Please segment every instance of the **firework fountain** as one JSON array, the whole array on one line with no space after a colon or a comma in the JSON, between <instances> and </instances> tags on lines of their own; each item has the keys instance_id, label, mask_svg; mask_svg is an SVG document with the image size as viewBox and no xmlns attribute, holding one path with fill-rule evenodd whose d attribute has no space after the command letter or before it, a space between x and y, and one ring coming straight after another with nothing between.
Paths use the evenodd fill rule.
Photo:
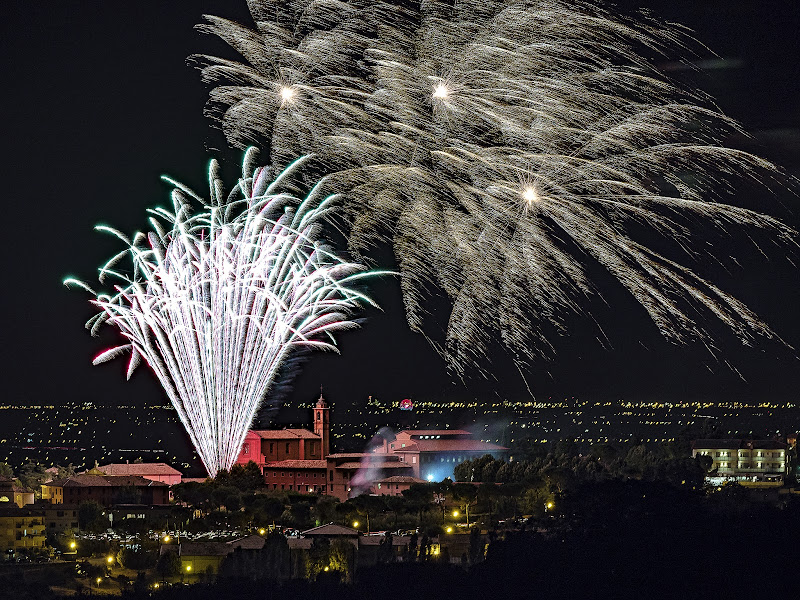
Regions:
<instances>
[{"instance_id":1,"label":"firework fountain","mask_svg":"<svg viewBox=\"0 0 800 600\"><path fill-rule=\"evenodd\" d=\"M370 299L357 290L358 281L369 274L359 265L342 260L320 241L320 221L331 209L336 196L321 197L321 186L314 186L302 202L279 189L307 159L294 162L272 182L264 168L253 169L254 151L245 155L242 180L226 198L213 160L210 169L211 202L193 215L192 201L203 201L183 185L173 182L173 212L158 208L150 211L153 233L138 233L131 239L106 226L97 227L120 238L128 246L100 269L101 284L108 276L120 282L112 295L94 292L86 283L70 278L64 283L77 285L97 296L93 303L101 310L86 325L94 334L104 322L116 326L129 343L105 351L95 358L94 365L130 351L129 376L144 358L162 384L210 475L232 466L254 416L283 363L300 347L335 350L332 334L356 326L348 317ZM130 275L118 270L116 265L128 255L134 264Z\"/></svg>"},{"instance_id":2,"label":"firework fountain","mask_svg":"<svg viewBox=\"0 0 800 600\"><path fill-rule=\"evenodd\" d=\"M747 345L776 335L742 303L695 272L698 261L714 260L715 248L695 232L699 222L706 233L764 232L781 251L794 244L795 232L774 218L733 203L731 193L738 181L757 186L779 173L772 163L721 143L741 130L737 124L720 113L709 99L664 77L645 56L688 56L706 50L677 25L666 25L644 15L635 20L615 16L594 4L570 0L476 0L408 2L365 2L361 0L249 0L255 28L210 15L200 29L223 39L245 59L241 62L209 56L193 56L206 81L220 84L212 90L207 110L234 146L257 144L268 150L276 170L300 153L316 152L319 166L346 194L342 204L351 252L366 262L377 245L389 245L399 266L408 323L426 335L460 375L485 368L486 347L500 340L521 372L535 359L552 356L551 333L563 331L572 316L586 311L586 298L601 295L593 275L599 265L642 305L663 335L673 342L699 342L715 353L714 321L723 323ZM444 300L449 310L445 327L430 317L430 299Z\"/></svg>"}]
</instances>

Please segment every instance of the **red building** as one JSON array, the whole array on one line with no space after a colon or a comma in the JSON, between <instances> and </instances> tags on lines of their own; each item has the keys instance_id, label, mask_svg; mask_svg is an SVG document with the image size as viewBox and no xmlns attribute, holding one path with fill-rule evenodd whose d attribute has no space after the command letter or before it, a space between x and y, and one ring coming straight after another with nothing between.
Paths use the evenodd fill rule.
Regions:
<instances>
[{"instance_id":1,"label":"red building","mask_svg":"<svg viewBox=\"0 0 800 600\"><path fill-rule=\"evenodd\" d=\"M509 452L507 448L479 440L472 439L472 434L464 430L406 430L398 433L393 441L384 440L383 444L374 449L373 452L396 457L405 464L411 467L413 476L429 481L440 481L448 477L452 479L454 467L462 462L489 454L497 458L503 457Z\"/></svg>"},{"instance_id":2,"label":"red building","mask_svg":"<svg viewBox=\"0 0 800 600\"><path fill-rule=\"evenodd\" d=\"M246 436L236 463L244 465L252 460L258 464L264 475L267 489L332 495L343 501L352 496L362 493L372 493L374 480L399 475L412 476L412 468L397 456L387 456L364 453L330 454L330 409L321 395L313 410L314 432L305 429L251 430Z\"/></svg>"},{"instance_id":3,"label":"red building","mask_svg":"<svg viewBox=\"0 0 800 600\"><path fill-rule=\"evenodd\" d=\"M330 410L321 395L313 410L314 432L304 429L258 430L250 430L245 437L240 453L235 464L244 465L253 460L267 476L265 468L268 464L284 461L323 461L330 451ZM271 485L277 482L267 481Z\"/></svg>"}]
</instances>

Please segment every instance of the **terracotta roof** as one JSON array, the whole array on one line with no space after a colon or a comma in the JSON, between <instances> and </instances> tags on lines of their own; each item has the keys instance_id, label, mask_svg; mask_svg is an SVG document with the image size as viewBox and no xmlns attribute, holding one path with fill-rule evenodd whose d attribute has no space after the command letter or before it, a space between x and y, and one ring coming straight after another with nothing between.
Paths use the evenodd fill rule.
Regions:
<instances>
[{"instance_id":1,"label":"terracotta roof","mask_svg":"<svg viewBox=\"0 0 800 600\"><path fill-rule=\"evenodd\" d=\"M167 487L166 483L155 481L138 476L117 476L107 475L103 476L93 475L76 475L68 478L52 481L46 484L50 487L119 487L124 486L147 487Z\"/></svg>"},{"instance_id":2,"label":"terracotta roof","mask_svg":"<svg viewBox=\"0 0 800 600\"><path fill-rule=\"evenodd\" d=\"M321 437L314 432L304 429L283 429L279 430L250 430L263 439L299 439L304 438L309 439L318 439Z\"/></svg>"},{"instance_id":3,"label":"terracotta roof","mask_svg":"<svg viewBox=\"0 0 800 600\"><path fill-rule=\"evenodd\" d=\"M327 460L290 460L268 462L263 466L265 468L307 469L326 469L327 465Z\"/></svg>"},{"instance_id":4,"label":"terracotta roof","mask_svg":"<svg viewBox=\"0 0 800 600\"><path fill-rule=\"evenodd\" d=\"M411 464L400 461L384 461L386 462L364 464L360 462L346 462L335 466L336 469L350 469L350 470L362 468L389 469L408 469L412 468Z\"/></svg>"},{"instance_id":5,"label":"terracotta roof","mask_svg":"<svg viewBox=\"0 0 800 600\"><path fill-rule=\"evenodd\" d=\"M386 478L380 479L375 481L375 483L428 483L424 480L411 476L399 475L395 475Z\"/></svg>"},{"instance_id":6,"label":"terracotta roof","mask_svg":"<svg viewBox=\"0 0 800 600\"><path fill-rule=\"evenodd\" d=\"M353 537L361 535L358 530L332 523L320 526L302 532L302 535L307 536L355 536Z\"/></svg>"},{"instance_id":7,"label":"terracotta roof","mask_svg":"<svg viewBox=\"0 0 800 600\"><path fill-rule=\"evenodd\" d=\"M340 459L353 458L361 458L373 455L370 453L336 453L334 454L329 454L326 458Z\"/></svg>"},{"instance_id":8,"label":"terracotta roof","mask_svg":"<svg viewBox=\"0 0 800 600\"><path fill-rule=\"evenodd\" d=\"M137 475L141 476L152 475L182 475L181 472L164 463L123 463L121 464L111 464L99 466L98 470L108 475Z\"/></svg>"},{"instance_id":9,"label":"terracotta roof","mask_svg":"<svg viewBox=\"0 0 800 600\"><path fill-rule=\"evenodd\" d=\"M399 448L396 447L389 451L397 453L411 451L430 452L491 452L509 450L507 448L494 444L478 440L464 439L439 439L437 440L414 440L413 445Z\"/></svg>"},{"instance_id":10,"label":"terracotta roof","mask_svg":"<svg viewBox=\"0 0 800 600\"><path fill-rule=\"evenodd\" d=\"M700 439L692 442L692 449L751 449L774 450L785 449L786 445L780 442L772 440L753 440L731 439Z\"/></svg>"}]
</instances>

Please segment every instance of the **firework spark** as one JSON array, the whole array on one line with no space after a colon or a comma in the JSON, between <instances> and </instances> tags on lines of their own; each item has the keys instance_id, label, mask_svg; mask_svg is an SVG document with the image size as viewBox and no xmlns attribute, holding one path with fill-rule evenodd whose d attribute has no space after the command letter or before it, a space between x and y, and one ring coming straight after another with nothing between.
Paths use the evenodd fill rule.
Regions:
<instances>
[{"instance_id":1,"label":"firework spark","mask_svg":"<svg viewBox=\"0 0 800 600\"><path fill-rule=\"evenodd\" d=\"M316 152L326 172L338 172L338 184L349 190L343 207L347 218L350 250L363 259L380 243L390 244L400 269L408 323L428 336L459 374L483 368L488 345L500 339L521 371L538 358L552 356L551 335L586 309L586 298L600 293L590 270L600 265L639 302L666 339L681 343L698 341L714 352L713 322L720 321L746 343L776 335L742 303L691 270L695 262L714 258L712 248L695 235L698 220L707 232L766 231L779 247L794 245L795 232L771 217L728 203L733 181L762 182L778 172L773 164L720 142L740 126L717 111L707 98L667 80L642 55L687 55L700 46L681 29L643 16L637 21L615 17L598 6L573 0L382 2L326 0L251 0L255 30L212 15L199 29L221 37L246 59L242 63L208 56L194 56L206 82L222 83L211 92L208 108L234 146L258 144L270 150L272 164L278 168L299 153ZM438 333L427 305L432 297L446 298L450 313L445 329Z\"/></svg>"},{"instance_id":2,"label":"firework spark","mask_svg":"<svg viewBox=\"0 0 800 600\"><path fill-rule=\"evenodd\" d=\"M83 282L67 279L94 294L99 312L86 325L94 334L103 322L116 326L129 343L103 352L93 360L95 365L130 351L128 378L143 358L163 385L209 474L232 467L256 411L275 380L279 367L299 347L335 350L332 334L356 326L349 318L360 305L372 302L356 289L360 279L368 275L360 265L342 260L320 241L320 221L331 209L336 196L321 197L321 187L316 185L302 202L279 188L306 159L296 161L271 183L264 168L252 169L254 152L246 153L240 184L225 198L215 161L210 170L211 198L199 213L191 214L191 201L203 201L181 184L173 182L173 213L161 208L149 211L154 232L137 234L131 239L106 226L97 227L117 236L128 246L99 270L101 283L109 276L121 282L112 295L95 292ZM131 274L119 271L115 265L127 255L133 260Z\"/></svg>"}]
</instances>

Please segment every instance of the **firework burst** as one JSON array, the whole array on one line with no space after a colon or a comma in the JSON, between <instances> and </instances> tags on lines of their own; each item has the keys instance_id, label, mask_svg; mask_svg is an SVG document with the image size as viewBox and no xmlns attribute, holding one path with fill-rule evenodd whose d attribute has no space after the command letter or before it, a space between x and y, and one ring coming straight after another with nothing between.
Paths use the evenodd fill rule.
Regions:
<instances>
[{"instance_id":1,"label":"firework burst","mask_svg":"<svg viewBox=\"0 0 800 600\"><path fill-rule=\"evenodd\" d=\"M226 197L213 160L210 169L211 202L193 215L190 204L203 201L186 187L173 181L173 212L160 208L150 211L153 233L138 233L131 239L106 226L97 227L117 236L128 246L100 269L100 282L110 277L120 282L111 294L96 294L88 285L73 279L65 280L95 294L99 312L86 325L94 334L104 322L116 326L129 343L107 350L94 359L96 365L130 351L128 378L143 358L163 385L210 476L233 465L256 411L275 380L279 368L299 347L335 350L333 333L356 326L348 317L370 299L357 290L357 283L367 274L360 265L344 261L320 241L320 221L331 209L336 196L320 197L320 186L315 186L302 202L280 188L305 159L298 160L271 182L266 169L252 169L254 152L247 152L239 185ZM128 275L115 266L128 255L132 260L132 269Z\"/></svg>"},{"instance_id":2,"label":"firework burst","mask_svg":"<svg viewBox=\"0 0 800 600\"><path fill-rule=\"evenodd\" d=\"M486 347L500 339L521 371L536 359L553 355L550 335L586 309L587 298L601 294L590 272L599 265L638 301L664 336L675 343L700 342L714 352L713 322L721 322L746 343L776 336L748 307L691 270L695 262L714 258L714 249L696 236L697 225L728 235L732 230L766 231L777 247L794 245L795 232L774 218L726 202L735 180L759 184L778 173L774 165L751 154L722 145L722 139L740 131L737 124L717 111L708 99L665 78L642 55L687 55L700 46L681 29L642 16L638 21L616 17L596 5L572 0L377 2L326 0L251 0L254 29L211 15L200 29L224 39L246 60L239 62L207 56L193 56L207 82L217 83L207 107L234 146L257 144L269 150L274 168L302 152L317 152L323 169L348 190L343 206L353 255L368 258L376 245L389 243L400 268L408 323L429 337L459 375L485 367ZM445 328L438 332L428 306L432 297L445 299L449 310Z\"/></svg>"}]
</instances>

